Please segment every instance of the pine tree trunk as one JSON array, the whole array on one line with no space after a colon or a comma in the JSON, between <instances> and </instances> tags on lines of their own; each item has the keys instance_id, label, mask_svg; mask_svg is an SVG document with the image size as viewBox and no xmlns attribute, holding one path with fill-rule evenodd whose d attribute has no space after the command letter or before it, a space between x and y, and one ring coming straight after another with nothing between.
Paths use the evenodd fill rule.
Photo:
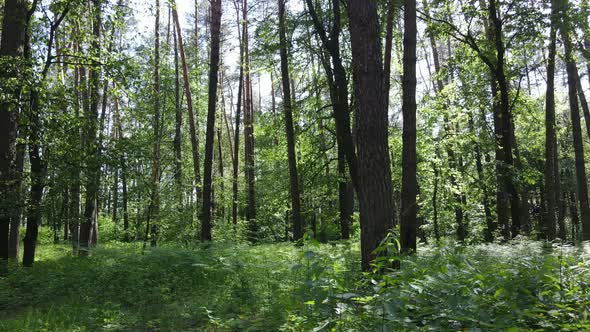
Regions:
<instances>
[{"instance_id":1,"label":"pine tree trunk","mask_svg":"<svg viewBox=\"0 0 590 332\"><path fill-rule=\"evenodd\" d=\"M212 241L211 233L212 223L212 184L213 156L215 129L215 118L217 99L218 75L220 56L220 30L222 10L221 7L221 0L211 0L211 40L208 97L208 108L206 133L205 152L203 185L203 195L201 237L201 241Z\"/></svg>"},{"instance_id":2,"label":"pine tree trunk","mask_svg":"<svg viewBox=\"0 0 590 332\"><path fill-rule=\"evenodd\" d=\"M291 91L287 48L286 27L286 23L285 0L278 0L279 18L280 53L281 63L281 71L283 91L283 104L286 134L287 138L287 149L289 169L290 185L291 207L293 227L293 240L296 241L303 237L304 227L301 216L301 204L299 183L295 145L296 140L293 122L293 103L291 99Z\"/></svg>"},{"instance_id":3,"label":"pine tree trunk","mask_svg":"<svg viewBox=\"0 0 590 332\"><path fill-rule=\"evenodd\" d=\"M89 72L89 81L91 90L88 110L85 119L84 145L86 146L86 167L87 171L85 204L84 213L84 218L80 226L80 232L79 237L80 245L79 256L88 256L96 223L99 186L100 168L100 161L99 159L100 149L98 145L98 106L100 98L99 90L100 86L100 68L97 66L91 66ZM93 39L91 43L91 51L95 57L100 54L101 20L101 0L92 0L92 11Z\"/></svg>"},{"instance_id":4,"label":"pine tree trunk","mask_svg":"<svg viewBox=\"0 0 590 332\"><path fill-rule=\"evenodd\" d=\"M557 221L557 205L560 195L556 186L559 182L559 177L554 176L558 171L558 158L556 129L555 112L555 70L557 23L558 7L557 0L551 0L552 9L551 14L550 40L547 66L547 86L545 104L545 129L546 131L544 175L544 201L546 210L544 211L540 233L540 237L550 241L555 238Z\"/></svg>"},{"instance_id":5,"label":"pine tree trunk","mask_svg":"<svg viewBox=\"0 0 590 332\"><path fill-rule=\"evenodd\" d=\"M236 3L236 7L238 26L238 36L240 48L240 63L239 76L236 113L235 118L235 131L233 144L234 144L233 154L234 153L232 169L232 220L234 225L237 225L238 215L238 182L239 160L240 123L242 108L244 72L244 41L243 37L246 32L246 22L241 22L242 28L242 32L240 35L240 11Z\"/></svg>"},{"instance_id":6,"label":"pine tree trunk","mask_svg":"<svg viewBox=\"0 0 590 332\"><path fill-rule=\"evenodd\" d=\"M248 222L249 240L254 243L257 239L258 228L256 218L256 202L255 179L254 132L254 114L252 96L252 85L250 73L249 46L248 19L248 7L247 0L244 0L243 9L244 30L243 34L244 46L244 76L245 80L244 87L244 129L245 151L245 171L247 187L247 198L246 221Z\"/></svg>"},{"instance_id":7,"label":"pine tree trunk","mask_svg":"<svg viewBox=\"0 0 590 332\"><path fill-rule=\"evenodd\" d=\"M416 83L416 40L417 36L416 15L416 0L406 0L404 8L404 43L403 66L403 76L402 80L403 90L403 103L402 107L403 117L403 144L402 167L402 202L401 206L402 214L400 229L401 249L407 252L412 252L416 250L417 214L417 203L416 199L418 186L416 172Z\"/></svg>"},{"instance_id":8,"label":"pine tree trunk","mask_svg":"<svg viewBox=\"0 0 590 332\"><path fill-rule=\"evenodd\" d=\"M573 50L568 23L567 15L563 15L560 30L565 49L566 68L568 79L568 90L573 137L575 157L575 162L577 186L577 194L582 223L582 240L590 240L590 209L588 199L588 185L585 167L585 163L581 125L579 110L578 95L576 85L576 73L577 69L573 56ZM561 0L562 8L567 8L568 0Z\"/></svg>"},{"instance_id":9,"label":"pine tree trunk","mask_svg":"<svg viewBox=\"0 0 590 332\"><path fill-rule=\"evenodd\" d=\"M189 117L190 140L191 142L193 162L193 172L194 180L197 183L196 188L197 199L200 199L200 193L199 184L200 180L199 151L199 145L193 109L193 105L192 96L190 88L190 82L188 74L188 68L180 24L177 11L175 5L173 5L172 12L176 28L176 32L178 39L178 45L180 53L184 81L184 85L187 102L187 106Z\"/></svg>"},{"instance_id":10,"label":"pine tree trunk","mask_svg":"<svg viewBox=\"0 0 590 332\"><path fill-rule=\"evenodd\" d=\"M154 247L157 245L158 230L159 225L160 199L159 193L161 172L160 168L161 114L161 103L160 64L160 1L156 0L155 27L154 58L154 82L153 90L154 116L152 125L154 138L151 171L151 189L146 228L146 236L144 240L144 249L146 245L149 232L151 246Z\"/></svg>"}]
</instances>

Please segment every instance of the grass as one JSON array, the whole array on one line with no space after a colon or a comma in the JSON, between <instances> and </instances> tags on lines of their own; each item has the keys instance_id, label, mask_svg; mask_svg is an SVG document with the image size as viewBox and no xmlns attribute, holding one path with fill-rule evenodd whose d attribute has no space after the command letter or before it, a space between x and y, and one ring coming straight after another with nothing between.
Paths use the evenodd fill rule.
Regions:
<instances>
[{"instance_id":1,"label":"grass","mask_svg":"<svg viewBox=\"0 0 590 332\"><path fill-rule=\"evenodd\" d=\"M40 245L38 261L33 269L13 268L8 276L0 278L0 331L327 331L462 330L473 329L510 331L527 330L588 330L590 306L590 265L586 261L588 251L581 246L548 248L537 242L520 241L505 245L494 244L465 247L451 244L422 248L417 256L401 260L402 269L382 274L362 274L356 270L360 263L357 243L346 242L323 245L309 243L300 248L289 244L272 244L255 246L220 244L189 249L168 245L142 253L140 244L110 243L97 248L89 258L73 257L67 245Z\"/></svg>"}]
</instances>

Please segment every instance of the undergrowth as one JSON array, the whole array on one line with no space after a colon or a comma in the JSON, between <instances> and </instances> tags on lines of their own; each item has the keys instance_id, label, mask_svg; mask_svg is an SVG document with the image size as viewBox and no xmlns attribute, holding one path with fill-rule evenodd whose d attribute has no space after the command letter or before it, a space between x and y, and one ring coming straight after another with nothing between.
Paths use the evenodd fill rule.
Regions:
<instances>
[{"instance_id":1,"label":"undergrowth","mask_svg":"<svg viewBox=\"0 0 590 332\"><path fill-rule=\"evenodd\" d=\"M222 244L188 249L169 245L142 253L140 244L111 243L98 248L87 258L72 257L70 246L42 245L39 249L39 260L33 269L13 268L8 276L0 278L0 331L11 331L333 331L491 330L512 331L524 330L569 331L590 329L590 293L588 286L590 275L587 252L581 245L574 247L553 247L531 241L516 241L506 245L492 244L467 247L451 244L421 248L416 256L402 258L400 270L386 269L390 262L382 261L379 274L359 273L358 244L350 242L327 244L307 243L301 247L285 244L251 246Z\"/></svg>"}]
</instances>

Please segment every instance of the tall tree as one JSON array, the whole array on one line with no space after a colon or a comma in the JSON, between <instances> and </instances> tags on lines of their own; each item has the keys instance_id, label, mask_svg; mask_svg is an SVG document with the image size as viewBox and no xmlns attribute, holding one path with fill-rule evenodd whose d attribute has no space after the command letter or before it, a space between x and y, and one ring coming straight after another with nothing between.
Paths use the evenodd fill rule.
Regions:
<instances>
[{"instance_id":1,"label":"tall tree","mask_svg":"<svg viewBox=\"0 0 590 332\"><path fill-rule=\"evenodd\" d=\"M416 12L416 0L406 0L404 7L404 32L403 73L402 83L403 97L402 101L403 123L402 180L402 190L400 236L400 240L401 248L406 251L411 252L416 250L417 221L417 203L416 199L417 193L416 158L416 67L416 43L417 35Z\"/></svg>"},{"instance_id":2,"label":"tall tree","mask_svg":"<svg viewBox=\"0 0 590 332\"><path fill-rule=\"evenodd\" d=\"M19 119L19 112L18 103L21 91L21 86L15 83L21 81L18 79L22 73L23 65L23 50L29 5L28 0L5 0L4 6L0 44L0 78L3 88L3 96L0 100L0 271L4 267L8 258L9 234L10 222L12 215L12 202L16 188L13 182L15 168L17 131Z\"/></svg>"},{"instance_id":3,"label":"tall tree","mask_svg":"<svg viewBox=\"0 0 590 332\"><path fill-rule=\"evenodd\" d=\"M241 22L240 18L239 3L238 1L234 2L236 10L236 17L238 24L238 38L240 55L239 56L239 68L238 89L236 105L235 124L235 131L233 145L234 143L233 154L234 152L232 163L232 220L234 225L237 225L238 215L238 182L239 160L240 123L240 119L242 110L242 101L244 74L244 41L243 37L246 32L246 22ZM242 32L240 32L240 21L241 25Z\"/></svg>"},{"instance_id":4,"label":"tall tree","mask_svg":"<svg viewBox=\"0 0 590 332\"><path fill-rule=\"evenodd\" d=\"M151 246L156 247L157 241L160 207L160 198L159 196L161 171L160 166L161 116L161 102L160 63L160 1L156 0L155 27L154 56L153 96L154 114L152 127L154 136L153 141L153 150L151 170L151 188L148 212L148 217L146 227L146 233L144 241L144 248L147 241L149 231L151 234Z\"/></svg>"},{"instance_id":5,"label":"tall tree","mask_svg":"<svg viewBox=\"0 0 590 332\"><path fill-rule=\"evenodd\" d=\"M174 175L176 186L176 199L178 208L182 209L183 203L183 183L182 160L182 125L183 119L180 92L180 72L179 65L178 42L177 32L175 28L173 33L174 57L174 66L175 78L174 82L175 100L175 130L173 147L174 149Z\"/></svg>"},{"instance_id":6,"label":"tall tree","mask_svg":"<svg viewBox=\"0 0 590 332\"><path fill-rule=\"evenodd\" d=\"M545 203L545 208L543 222L540 232L542 238L552 241L555 237L557 220L557 203L560 197L560 193L558 192L559 176L554 175L559 174L555 113L555 69L556 47L558 15L558 0L552 0L551 5L550 33L547 66L547 87L545 103L545 128L546 132L545 151L544 181L545 189L544 195Z\"/></svg>"},{"instance_id":7,"label":"tall tree","mask_svg":"<svg viewBox=\"0 0 590 332\"><path fill-rule=\"evenodd\" d=\"M590 240L590 208L588 198L588 185L586 172L580 116L577 89L576 85L577 67L574 59L573 48L570 33L571 33L568 16L568 0L560 0L560 11L562 14L559 28L564 45L567 76L569 103L574 145L576 177L578 200L582 222L582 240Z\"/></svg>"},{"instance_id":8,"label":"tall tree","mask_svg":"<svg viewBox=\"0 0 590 332\"><path fill-rule=\"evenodd\" d=\"M256 218L256 202L255 179L255 155L254 144L255 140L254 135L254 114L252 96L252 84L250 70L249 40L248 23L248 1L244 0L242 11L243 11L243 21L244 27L243 34L244 60L244 89L243 93L244 101L244 119L245 171L247 186L247 200L246 219L248 223L249 233L249 237L251 241L256 241L258 229Z\"/></svg>"},{"instance_id":9,"label":"tall tree","mask_svg":"<svg viewBox=\"0 0 590 332\"><path fill-rule=\"evenodd\" d=\"M80 227L79 241L80 243L79 255L84 256L88 255L92 236L92 232L97 220L97 216L100 169L101 164L99 158L100 150L97 133L98 133L98 109L100 97L100 68L98 64L94 64L90 68L88 77L90 86L89 105L85 115L84 142L86 149L86 181L85 186L86 190L84 210L84 217ZM92 36L90 49L93 57L100 58L101 18L101 0L92 0L91 12L92 22Z\"/></svg>"},{"instance_id":10,"label":"tall tree","mask_svg":"<svg viewBox=\"0 0 590 332\"><path fill-rule=\"evenodd\" d=\"M173 1L172 12L175 24L178 41L178 45L180 53L183 74L185 94L187 101L187 106L189 118L189 124L190 140L192 149L193 171L194 180L197 184L197 199L200 199L198 186L200 179L199 150L199 142L195 122L195 118L193 110L193 102L190 87L190 82L186 55L184 45L176 4Z\"/></svg>"},{"instance_id":11,"label":"tall tree","mask_svg":"<svg viewBox=\"0 0 590 332\"><path fill-rule=\"evenodd\" d=\"M356 134L356 139L358 154L358 191L360 213L361 235L361 247L362 267L365 271L370 269L370 263L376 256L375 250L393 226L393 210L391 174L388 144L388 114L386 104L386 94L384 88L384 72L380 41L380 31L376 0L349 0L348 5L353 63L353 74L355 78L354 90L357 101L356 118L357 127Z\"/></svg>"},{"instance_id":12,"label":"tall tree","mask_svg":"<svg viewBox=\"0 0 590 332\"><path fill-rule=\"evenodd\" d=\"M215 118L217 99L218 78L220 51L220 30L222 10L221 7L221 0L211 0L211 26L210 30L211 36L210 59L208 99L208 106L204 165L203 188L202 222L201 231L201 241L211 241L212 215L212 184L213 156L215 129Z\"/></svg>"},{"instance_id":13,"label":"tall tree","mask_svg":"<svg viewBox=\"0 0 590 332\"><path fill-rule=\"evenodd\" d=\"M286 23L285 0L278 0L279 18L280 57L281 59L281 71L283 91L283 105L285 125L287 140L287 146L289 169L290 185L291 207L293 226L293 240L300 240L303 236L304 228L301 216L301 209L299 181L297 167L297 161L295 147L295 134L293 122L293 104L291 98L291 93L288 56L287 49Z\"/></svg>"}]
</instances>

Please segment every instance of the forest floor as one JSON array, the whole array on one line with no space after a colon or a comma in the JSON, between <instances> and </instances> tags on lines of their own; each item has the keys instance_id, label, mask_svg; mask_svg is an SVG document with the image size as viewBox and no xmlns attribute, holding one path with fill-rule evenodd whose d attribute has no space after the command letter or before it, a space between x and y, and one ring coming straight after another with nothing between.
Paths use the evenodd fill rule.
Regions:
<instances>
[{"instance_id":1,"label":"forest floor","mask_svg":"<svg viewBox=\"0 0 590 332\"><path fill-rule=\"evenodd\" d=\"M40 245L38 259L33 269L13 267L9 275L0 279L0 331L316 331L346 331L453 330L470 329L515 331L524 330L590 330L590 265L587 261L589 251L582 246L549 248L537 242L516 241L505 245L496 244L469 246L449 244L421 248L415 257L402 259L400 270L379 274L363 274L359 272L358 246L354 241L326 244L308 243L299 248L289 244L268 244L255 246L214 244L208 247L186 248L166 246L142 252L140 243L129 244L115 243L103 244L87 258L73 257L69 245Z\"/></svg>"}]
</instances>

